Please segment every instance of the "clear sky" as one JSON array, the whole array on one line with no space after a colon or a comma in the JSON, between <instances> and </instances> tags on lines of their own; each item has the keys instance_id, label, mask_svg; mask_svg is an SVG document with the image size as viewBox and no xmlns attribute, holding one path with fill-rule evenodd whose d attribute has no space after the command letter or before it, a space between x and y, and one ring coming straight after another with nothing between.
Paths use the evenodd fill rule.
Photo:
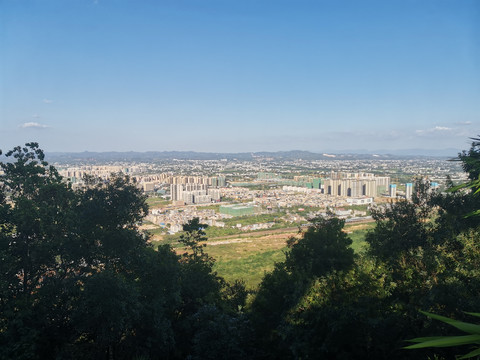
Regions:
<instances>
[{"instance_id":1,"label":"clear sky","mask_svg":"<svg viewBox=\"0 0 480 360\"><path fill-rule=\"evenodd\" d=\"M276 151L297 149L318 152L335 152L349 150L444 149L467 149L469 144L468 138L480 134L480 0L351 0L170 0L0 0L0 149L6 150L29 141L38 141L46 151L141 151L186 150L216 152Z\"/></svg>"}]
</instances>

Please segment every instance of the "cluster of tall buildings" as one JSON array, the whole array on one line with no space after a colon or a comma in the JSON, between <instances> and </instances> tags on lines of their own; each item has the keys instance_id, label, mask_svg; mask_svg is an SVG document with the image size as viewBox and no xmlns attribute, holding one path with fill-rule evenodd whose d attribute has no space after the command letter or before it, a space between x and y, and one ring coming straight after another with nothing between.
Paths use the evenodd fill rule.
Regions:
<instances>
[{"instance_id":1,"label":"cluster of tall buildings","mask_svg":"<svg viewBox=\"0 0 480 360\"><path fill-rule=\"evenodd\" d=\"M226 180L224 176L211 177L199 176L172 176L164 180L164 183L170 183L170 189L171 199L174 203L197 204L202 204L220 201L221 197L220 191L218 188L226 186Z\"/></svg>"},{"instance_id":2,"label":"cluster of tall buildings","mask_svg":"<svg viewBox=\"0 0 480 360\"><path fill-rule=\"evenodd\" d=\"M329 178L325 179L323 185L324 194L336 196L351 197L362 197L360 196L375 197L383 193L389 188L390 182L390 177L386 176L376 176L372 173L356 173L336 172L332 172Z\"/></svg>"},{"instance_id":3,"label":"cluster of tall buildings","mask_svg":"<svg viewBox=\"0 0 480 360\"><path fill-rule=\"evenodd\" d=\"M405 186L405 191L404 196L406 200L411 200L412 198L414 187L412 183L406 183ZM397 188L396 184L391 184L389 188L389 196L393 198L397 197ZM433 191L439 189L439 184L436 182L430 181L432 182L428 182L429 187L429 191ZM400 197L403 197L403 194L401 194Z\"/></svg>"},{"instance_id":4,"label":"cluster of tall buildings","mask_svg":"<svg viewBox=\"0 0 480 360\"><path fill-rule=\"evenodd\" d=\"M216 176L212 177L202 176L174 176L170 174L161 173L163 174L147 175L136 179L145 192L154 191L156 185L163 184L170 184L171 200L179 204L202 204L219 201L221 197L219 187L226 187L226 180L224 176Z\"/></svg>"},{"instance_id":5,"label":"cluster of tall buildings","mask_svg":"<svg viewBox=\"0 0 480 360\"><path fill-rule=\"evenodd\" d=\"M135 166L127 167L120 165L89 165L87 166L71 167L65 168L59 167L59 174L63 177L67 179L72 183L81 182L85 175L97 177L103 179L108 179L112 173L122 173L127 174L138 173L146 170L145 167L139 166Z\"/></svg>"},{"instance_id":6,"label":"cluster of tall buildings","mask_svg":"<svg viewBox=\"0 0 480 360\"><path fill-rule=\"evenodd\" d=\"M196 204L202 204L220 201L221 197L220 190L215 188L212 188L205 184L193 183L188 183L184 184L171 184L170 187L171 200L175 203Z\"/></svg>"},{"instance_id":7,"label":"cluster of tall buildings","mask_svg":"<svg viewBox=\"0 0 480 360\"><path fill-rule=\"evenodd\" d=\"M150 182L158 184L199 184L206 185L212 187L226 187L226 178L223 176L210 176L212 177L204 176L175 176L171 174L167 173L162 173L160 174L137 176L135 178L139 183L144 182Z\"/></svg>"},{"instance_id":8,"label":"cluster of tall buildings","mask_svg":"<svg viewBox=\"0 0 480 360\"><path fill-rule=\"evenodd\" d=\"M139 184L143 186L144 191L154 190L156 184L170 184L170 188L171 200L178 205L183 204L202 204L220 201L221 197L219 188L226 186L226 180L224 176L214 176L210 177L206 176L175 176L171 174L162 173L162 174L149 175L138 178Z\"/></svg>"},{"instance_id":9,"label":"cluster of tall buildings","mask_svg":"<svg viewBox=\"0 0 480 360\"><path fill-rule=\"evenodd\" d=\"M321 190L323 194L334 196L351 197L376 197L387 192L390 185L390 177L386 176L377 176L373 173L355 172L357 173L343 172L336 172L332 171L328 177L324 178L309 176L295 176L292 180L276 178L273 173L258 173L258 179L276 180L277 183L281 185L303 187Z\"/></svg>"}]
</instances>

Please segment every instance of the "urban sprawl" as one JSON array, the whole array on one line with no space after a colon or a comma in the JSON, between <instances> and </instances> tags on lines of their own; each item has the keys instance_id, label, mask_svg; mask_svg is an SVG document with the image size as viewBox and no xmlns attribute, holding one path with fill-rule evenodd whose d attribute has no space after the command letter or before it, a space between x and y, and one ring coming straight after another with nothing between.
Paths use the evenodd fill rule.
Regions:
<instances>
[{"instance_id":1,"label":"urban sprawl","mask_svg":"<svg viewBox=\"0 0 480 360\"><path fill-rule=\"evenodd\" d=\"M284 160L260 159L256 161L206 160L173 160L153 163L114 163L98 165L84 164L80 165L56 164L61 175L76 187L84 185L85 176L92 176L106 182L113 173L127 174L136 181L138 187L151 198L159 200L151 203L147 221L171 234L181 231L184 223L198 217L202 223L221 228L230 226L242 231L250 231L274 227L279 222L294 226L306 223L312 217L325 215L329 212L348 221L364 221L369 219L368 208L373 205L386 204L401 199L410 200L415 190L415 181L420 180L429 184L431 190L443 191L448 181L456 182L465 181L466 176L458 163L442 159L384 160ZM268 222L242 224L242 219L271 213ZM225 220L239 218L232 226L230 221Z\"/></svg>"}]
</instances>

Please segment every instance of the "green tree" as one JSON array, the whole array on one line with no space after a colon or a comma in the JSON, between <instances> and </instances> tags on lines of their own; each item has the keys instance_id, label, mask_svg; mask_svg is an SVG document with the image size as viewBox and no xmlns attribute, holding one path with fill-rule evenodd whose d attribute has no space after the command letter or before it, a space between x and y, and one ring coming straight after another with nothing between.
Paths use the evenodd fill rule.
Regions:
<instances>
[{"instance_id":1,"label":"green tree","mask_svg":"<svg viewBox=\"0 0 480 360\"><path fill-rule=\"evenodd\" d=\"M194 325L194 320L195 315L204 305L209 304L219 305L221 299L220 292L223 285L223 280L213 271L214 259L204 252L206 238L204 230L207 225L200 223L198 218L195 218L183 226L184 232L180 237L179 242L185 245L185 251L182 255L180 261L182 265L180 274L181 298L181 303L177 313L177 318L175 324L175 328L177 348L178 352L176 356L183 357L193 354L192 342L196 329Z\"/></svg>"},{"instance_id":2,"label":"green tree","mask_svg":"<svg viewBox=\"0 0 480 360\"><path fill-rule=\"evenodd\" d=\"M320 225L309 229L302 238L289 240L291 248L284 263L276 264L274 271L265 275L251 306L251 316L254 326L259 357L268 358L385 359L408 359L412 355L401 349L404 344L403 339L414 336L422 337L440 332L450 334L448 327L428 320L418 312L421 308L462 319L465 315L459 310L475 311L480 304L477 294L480 288L480 252L478 246L478 219L470 215L478 202L476 190L470 192L460 188L455 192L444 194L431 190L428 182L418 182L411 202L403 201L372 210L372 215L376 221L376 227L367 234L367 251L355 257L348 251L349 239L341 230L343 224L338 220L322 220ZM436 355L450 359L456 352L448 348L437 350ZM424 350L415 357L426 358L428 353Z\"/></svg>"},{"instance_id":3,"label":"green tree","mask_svg":"<svg viewBox=\"0 0 480 360\"><path fill-rule=\"evenodd\" d=\"M34 359L38 358L89 359L95 358L128 359L138 356L157 358L165 354L174 354L175 348L173 324L181 307L181 292L182 264L179 257L168 247L161 247L156 253L147 243L148 237L137 229L137 225L147 211L145 199L128 177L112 176L108 182L89 181L85 188L74 191L44 159L44 155L36 143L30 143L23 147L17 147L5 155L14 161L0 163L3 173L0 178L0 312L0 357L6 359Z\"/></svg>"},{"instance_id":4,"label":"green tree","mask_svg":"<svg viewBox=\"0 0 480 360\"><path fill-rule=\"evenodd\" d=\"M455 284L460 290L456 289L454 299L450 299L458 309L477 309L480 304L476 301L480 287L478 279L479 275L480 259L478 243L480 222L480 204L479 200L480 178L480 138L473 138L473 142L469 151L464 151L458 154L458 160L462 162L463 169L467 172L469 181L456 187L452 186L448 195L437 200L435 204L440 208L438 222L443 236L453 238L457 249L452 249L452 262L456 263L458 268ZM480 337L480 325L453 319L427 312L421 312L426 316L452 326L469 335L422 337L408 340L417 344L406 347L408 349L422 349L432 347L436 348L457 347L463 345L469 345L469 353L456 358L464 359L469 358L478 358L480 354L478 344ZM466 315L458 312L454 317L461 319ZM479 317L479 313L471 312L465 314ZM448 334L448 328L437 333ZM449 302L442 302L444 307ZM452 316L452 311L447 315Z\"/></svg>"},{"instance_id":5,"label":"green tree","mask_svg":"<svg viewBox=\"0 0 480 360\"><path fill-rule=\"evenodd\" d=\"M48 314L43 295L46 290L62 279L65 284L73 274L71 263L64 261L69 255L65 251L69 242L75 242L76 234L64 231L73 222L72 209L75 203L75 196L68 185L62 183L58 172L44 161L44 155L36 143L29 143L24 147L17 147L6 153L6 157L13 157L14 161L0 164L4 174L0 176L0 258L0 270L2 274L0 298L2 330L0 334L1 355L5 358L33 358L49 352L49 345L44 336L53 325L63 322L60 316L61 310L56 310ZM59 296L53 304L57 304L65 293L61 287Z\"/></svg>"},{"instance_id":6,"label":"green tree","mask_svg":"<svg viewBox=\"0 0 480 360\"><path fill-rule=\"evenodd\" d=\"M65 243L65 236L61 229L69 225L69 209L74 201L74 197L69 187L61 182L61 178L55 168L49 166L44 160L44 155L36 143L29 143L23 148L17 147L5 155L8 157L13 156L16 161L8 163L0 163L0 167L5 172L0 177L0 196L2 200L0 207L0 230L1 250L5 257L2 263L5 267L4 277L12 296L30 298L44 279L46 272L59 270L58 253L57 249Z\"/></svg>"},{"instance_id":7,"label":"green tree","mask_svg":"<svg viewBox=\"0 0 480 360\"><path fill-rule=\"evenodd\" d=\"M327 219L320 218L312 220L313 224L299 239L292 238L287 242L290 249L286 254L285 262L277 263L271 273L266 274L260 285L255 298L251 306L251 315L258 343L262 356L269 358L290 358L295 355L291 352L294 344L284 341L288 334L295 331L295 326L291 320L291 316L295 311L305 295L319 279L330 276L343 277L346 271L352 268L354 264L353 250L349 247L352 242L343 231L344 221L332 217Z\"/></svg>"},{"instance_id":8,"label":"green tree","mask_svg":"<svg viewBox=\"0 0 480 360\"><path fill-rule=\"evenodd\" d=\"M473 141L469 150L467 151L463 151L458 154L457 160L461 161L463 169L468 175L470 181L467 185L476 185L471 182L477 182L477 185L480 178L480 137L475 138L471 138Z\"/></svg>"},{"instance_id":9,"label":"green tree","mask_svg":"<svg viewBox=\"0 0 480 360\"><path fill-rule=\"evenodd\" d=\"M344 221L333 217L329 219L317 218L311 220L312 224L302 235L302 239L292 238L286 243L290 249L286 254L285 266L288 271L296 271L308 274L308 276L322 276L333 270L339 271L343 270L347 270L352 267L354 255L353 249L350 248L352 241L345 232L342 231L344 226Z\"/></svg>"},{"instance_id":10,"label":"green tree","mask_svg":"<svg viewBox=\"0 0 480 360\"><path fill-rule=\"evenodd\" d=\"M386 301L389 295L389 288L386 282L385 269L377 266L375 262L365 257L358 257L353 267L346 272L332 272L315 280L302 297L287 315L287 325L283 329L283 338L288 339L291 358L352 359L386 359L395 358L396 349L391 347L389 338L398 336L398 326L399 316L391 313Z\"/></svg>"},{"instance_id":11,"label":"green tree","mask_svg":"<svg viewBox=\"0 0 480 360\"><path fill-rule=\"evenodd\" d=\"M370 256L385 263L391 275L391 280L396 284L395 293L407 303L413 293L424 294L429 288L432 281L434 282L442 268L439 264L437 248L434 238L436 227L433 221L434 210L431 206L430 201L431 196L428 184L421 182L416 182L416 191L411 201L403 201L384 207L372 210L372 216L376 222L376 227L366 235L366 240L369 246L368 252Z\"/></svg>"}]
</instances>

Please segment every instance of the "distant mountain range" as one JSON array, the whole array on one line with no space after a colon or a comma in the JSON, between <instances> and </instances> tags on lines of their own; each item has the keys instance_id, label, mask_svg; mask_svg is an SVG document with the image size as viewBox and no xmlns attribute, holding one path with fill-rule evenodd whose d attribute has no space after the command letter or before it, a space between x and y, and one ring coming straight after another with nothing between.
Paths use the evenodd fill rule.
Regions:
<instances>
[{"instance_id":1,"label":"distant mountain range","mask_svg":"<svg viewBox=\"0 0 480 360\"><path fill-rule=\"evenodd\" d=\"M389 159L401 159L424 158L428 157L453 158L457 155L458 150L450 149L439 151L430 151L414 149L410 150L401 150L390 153L386 151L371 152L319 153L296 150L289 151L269 152L227 153L216 153L185 151L167 151L157 152L153 151L143 152L90 152L70 153L54 152L46 153L46 157L49 162L71 163L72 162L104 162L109 161L146 162L158 160L171 160L175 159L182 160L258 160L262 159L281 160L296 160L300 159L307 160L348 160Z\"/></svg>"}]
</instances>

